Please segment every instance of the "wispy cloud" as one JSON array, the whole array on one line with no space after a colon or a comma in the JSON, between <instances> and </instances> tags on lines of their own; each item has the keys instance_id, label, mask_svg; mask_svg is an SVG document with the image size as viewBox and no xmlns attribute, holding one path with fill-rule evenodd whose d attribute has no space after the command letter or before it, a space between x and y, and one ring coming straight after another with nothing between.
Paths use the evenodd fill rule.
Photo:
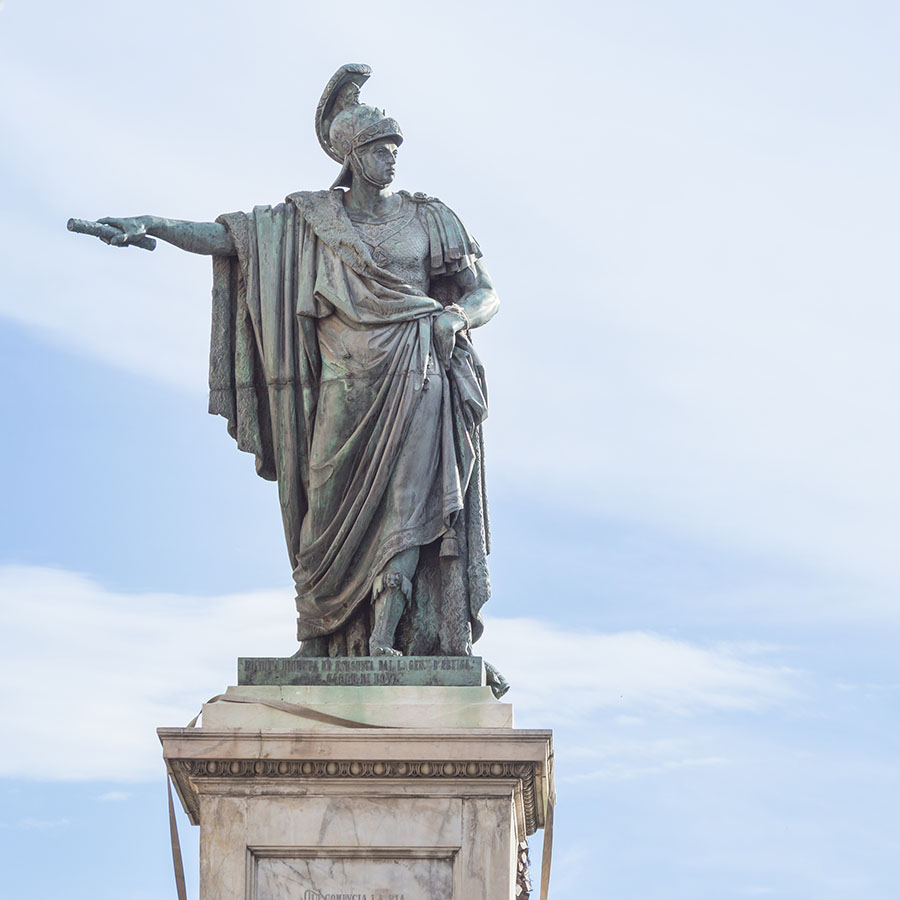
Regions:
<instances>
[{"instance_id":1,"label":"wispy cloud","mask_svg":"<svg viewBox=\"0 0 900 900\"><path fill-rule=\"evenodd\" d=\"M0 732L0 773L7 775L54 779L136 779L158 776L162 760L155 732L156 727L185 725L205 699L233 682L238 654L287 655L291 649L291 597L269 592L213 597L148 594L130 595L107 591L83 576L54 569L0 567L0 613L3 657L21 674L15 684L7 686ZM50 659L65 678L31 677L35 658ZM65 753L59 752L59 735L65 735Z\"/></svg>"},{"instance_id":2,"label":"wispy cloud","mask_svg":"<svg viewBox=\"0 0 900 900\"><path fill-rule=\"evenodd\" d=\"M0 601L4 659L11 671L27 673L34 658L52 659L65 680L22 677L6 699L7 713L0 722L0 773L54 779L132 779L156 776L161 768L155 728L185 724L206 698L233 682L237 655L287 655L293 651L291 597L276 591L212 597L115 593L80 575L55 569L7 566L0 569ZM733 653L644 633L598 634L568 631L537 620L492 619L482 652L502 668L515 686L511 697L520 713L549 724L587 720L599 709L640 721L634 710L681 717L735 711L754 712L796 697L792 674L776 666L745 660ZM639 767L690 765L693 755L677 749L663 759L641 760ZM66 735L66 754L58 753L56 735ZM120 799L120 792L112 792L103 799Z\"/></svg>"},{"instance_id":3,"label":"wispy cloud","mask_svg":"<svg viewBox=\"0 0 900 900\"><path fill-rule=\"evenodd\" d=\"M704 646L647 632L599 633L569 631L540 620L508 619L489 630L477 649L501 667L517 689L517 707L556 720L577 720L602 709L631 717L646 709L680 716L711 711L757 711L798 697L799 689L795 672L760 659L760 648L754 644L751 654L743 655L737 646Z\"/></svg>"}]
</instances>

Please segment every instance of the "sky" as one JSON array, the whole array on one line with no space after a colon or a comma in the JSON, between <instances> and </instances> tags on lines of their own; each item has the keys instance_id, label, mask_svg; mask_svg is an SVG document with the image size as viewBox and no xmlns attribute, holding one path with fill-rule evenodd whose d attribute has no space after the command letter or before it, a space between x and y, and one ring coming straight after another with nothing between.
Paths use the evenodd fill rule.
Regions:
<instances>
[{"instance_id":1,"label":"sky","mask_svg":"<svg viewBox=\"0 0 900 900\"><path fill-rule=\"evenodd\" d=\"M620 900L894 900L900 892L897 636L900 632L898 307L900 10L895 3L757 0L602 2L310 3L273 0L140 4L7 0L0 10L0 509L0 648L5 664L0 723L0 831L7 895L76 900L168 900L174 896L166 820L164 772L155 728L185 725L203 701L235 681L236 657L294 652L292 586L274 491L205 409L211 263L161 244L153 254L67 233L66 219L150 213L199 221L331 184L337 168L316 143L312 113L326 80L345 61L367 62L375 70L362 96L399 120L405 133L396 186L446 201L477 237L501 299L501 314L475 337L488 373L491 409L485 428L493 539L486 635L476 648L508 677L518 727L554 729L558 797L551 898ZM197 898L197 830L181 819L189 892Z\"/></svg>"}]
</instances>

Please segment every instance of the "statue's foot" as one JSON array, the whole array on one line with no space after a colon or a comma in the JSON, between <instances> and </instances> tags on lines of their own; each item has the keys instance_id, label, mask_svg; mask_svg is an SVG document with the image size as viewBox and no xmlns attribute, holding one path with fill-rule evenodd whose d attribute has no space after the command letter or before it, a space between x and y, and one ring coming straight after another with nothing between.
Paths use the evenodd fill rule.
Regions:
<instances>
[{"instance_id":1,"label":"statue's foot","mask_svg":"<svg viewBox=\"0 0 900 900\"><path fill-rule=\"evenodd\" d=\"M375 657L402 657L403 654L399 651L391 647L379 646L370 646L370 656Z\"/></svg>"}]
</instances>

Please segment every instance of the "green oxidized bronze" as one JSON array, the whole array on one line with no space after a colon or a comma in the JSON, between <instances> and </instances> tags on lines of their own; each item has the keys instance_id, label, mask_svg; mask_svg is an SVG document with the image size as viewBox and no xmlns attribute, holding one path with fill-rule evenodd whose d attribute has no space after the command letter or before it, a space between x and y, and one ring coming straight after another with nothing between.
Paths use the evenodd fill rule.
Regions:
<instances>
[{"instance_id":1,"label":"green oxidized bronze","mask_svg":"<svg viewBox=\"0 0 900 900\"><path fill-rule=\"evenodd\" d=\"M277 483L297 596L299 656L466 656L482 632L481 610L489 595L487 564L489 537L481 424L488 413L483 369L471 343L470 331L491 320L499 302L475 240L451 209L428 195L391 191L402 134L398 123L379 109L359 103L359 89L371 74L368 65L343 65L328 84L316 111L316 132L323 149L342 167L331 190L289 194L283 203L220 216L215 222L195 223L149 216L101 219L97 224L70 219L69 228L96 235L112 246L153 246L153 236L188 251L213 256L213 325L210 364L210 412L224 416L239 448L255 455L258 474ZM498 692L506 685L491 671Z\"/></svg>"}]
</instances>

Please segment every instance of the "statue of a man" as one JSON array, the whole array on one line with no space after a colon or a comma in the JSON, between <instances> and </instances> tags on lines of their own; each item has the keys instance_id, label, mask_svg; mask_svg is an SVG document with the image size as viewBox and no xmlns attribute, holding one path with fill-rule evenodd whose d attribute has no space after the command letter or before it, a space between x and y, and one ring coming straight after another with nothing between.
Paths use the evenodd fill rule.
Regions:
<instances>
[{"instance_id":1,"label":"statue of a man","mask_svg":"<svg viewBox=\"0 0 900 900\"><path fill-rule=\"evenodd\" d=\"M210 365L210 412L224 416L239 448L255 454L258 474L277 483L297 595L299 656L467 655L482 631L480 610L490 594L486 562L489 545L481 428L487 409L483 370L470 342L469 331L490 321L499 302L477 244L454 213L434 197L390 191L402 136L398 123L374 107L358 103L359 89L371 72L367 65L343 65L326 87L315 116L320 144L343 167L330 191L291 193L281 205L222 215L212 224L147 217L103 219L108 243L121 247L154 236L187 251L214 256L213 323Z\"/></svg>"}]
</instances>

